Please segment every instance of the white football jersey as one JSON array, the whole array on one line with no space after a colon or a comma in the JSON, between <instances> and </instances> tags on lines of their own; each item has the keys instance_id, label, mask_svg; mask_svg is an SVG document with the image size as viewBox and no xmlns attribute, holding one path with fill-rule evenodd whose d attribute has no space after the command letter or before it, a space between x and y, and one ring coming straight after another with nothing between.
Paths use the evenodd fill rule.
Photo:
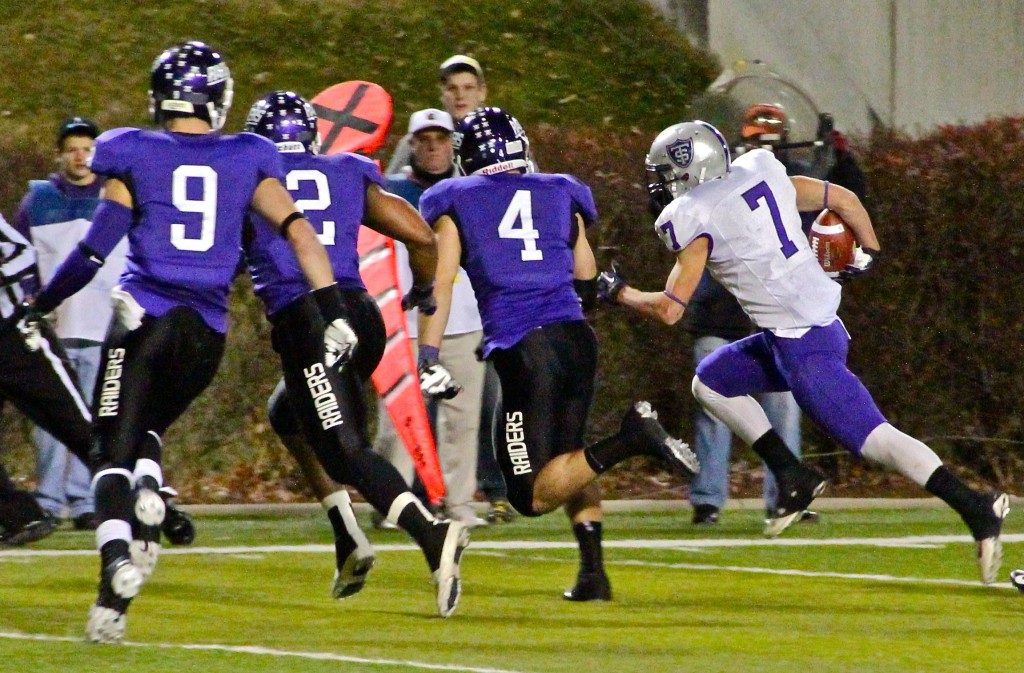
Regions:
<instances>
[{"instance_id":1,"label":"white football jersey","mask_svg":"<svg viewBox=\"0 0 1024 673\"><path fill-rule=\"evenodd\" d=\"M758 149L738 157L727 175L700 185L668 205L657 220L655 227L659 236L670 250L677 253L700 236L708 237L710 251L707 265L712 276L732 293L757 326L784 337L799 337L813 326L824 326L836 320L841 292L841 287L824 273L811 250L796 206L795 189L783 166L770 151Z\"/></svg>"}]
</instances>

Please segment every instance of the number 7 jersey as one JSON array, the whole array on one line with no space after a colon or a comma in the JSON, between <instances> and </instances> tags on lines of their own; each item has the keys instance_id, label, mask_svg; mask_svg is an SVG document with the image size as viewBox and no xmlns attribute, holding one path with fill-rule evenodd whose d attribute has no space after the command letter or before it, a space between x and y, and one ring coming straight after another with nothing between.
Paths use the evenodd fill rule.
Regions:
<instances>
[{"instance_id":1,"label":"number 7 jersey","mask_svg":"<svg viewBox=\"0 0 1024 673\"><path fill-rule=\"evenodd\" d=\"M577 235L576 213L580 215L587 226L596 221L597 214L590 188L574 177L562 174L534 174L500 173L495 175L462 177L445 180L428 189L421 197L420 208L425 220L433 226L441 216L448 215L458 228L462 250L461 264L469 277L479 305L484 333L484 356L496 348L508 348L516 344L532 329L552 323L583 319L582 310L573 285L574 256L573 249Z\"/></svg>"},{"instance_id":2,"label":"number 7 jersey","mask_svg":"<svg viewBox=\"0 0 1024 673\"><path fill-rule=\"evenodd\" d=\"M699 237L707 237L709 244L708 268L714 278L736 296L743 309L759 328L769 330L782 337L798 337L814 326L825 326L836 320L842 288L825 274L810 249L796 205L795 189L782 164L767 150L757 149L737 158L726 176L699 185L667 206L655 224L656 232L670 250L677 253Z\"/></svg>"}]
</instances>

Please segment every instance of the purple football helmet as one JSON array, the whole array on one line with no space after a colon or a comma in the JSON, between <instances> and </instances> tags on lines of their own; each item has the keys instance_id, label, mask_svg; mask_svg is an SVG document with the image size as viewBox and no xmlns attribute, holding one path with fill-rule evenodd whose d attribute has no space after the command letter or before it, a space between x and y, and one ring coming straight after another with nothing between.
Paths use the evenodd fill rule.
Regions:
<instances>
[{"instance_id":1,"label":"purple football helmet","mask_svg":"<svg viewBox=\"0 0 1024 673\"><path fill-rule=\"evenodd\" d=\"M219 130L223 125L232 102L233 83L228 66L217 51L202 42L191 41L168 48L156 58L151 68L150 110L156 124L163 124L168 118L183 117L197 117L210 123L214 130Z\"/></svg>"},{"instance_id":2,"label":"purple football helmet","mask_svg":"<svg viewBox=\"0 0 1024 673\"><path fill-rule=\"evenodd\" d=\"M481 107L472 112L459 123L453 136L453 146L456 164L464 175L489 175L522 168L528 171L532 170L532 163L529 156L529 141L522 126L514 116L497 107Z\"/></svg>"},{"instance_id":3,"label":"purple football helmet","mask_svg":"<svg viewBox=\"0 0 1024 673\"><path fill-rule=\"evenodd\" d=\"M317 154L319 147L318 120L314 107L301 96L293 92L281 90L272 92L257 100L250 109L245 125L245 131L255 133L273 141L281 152L306 152Z\"/></svg>"}]
</instances>

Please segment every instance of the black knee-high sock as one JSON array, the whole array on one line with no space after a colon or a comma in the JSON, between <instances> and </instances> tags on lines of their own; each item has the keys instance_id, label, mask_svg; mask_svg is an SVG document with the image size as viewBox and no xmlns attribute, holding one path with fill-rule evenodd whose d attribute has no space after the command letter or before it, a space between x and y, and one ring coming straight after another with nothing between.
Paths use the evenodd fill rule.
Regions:
<instances>
[{"instance_id":1,"label":"black knee-high sock","mask_svg":"<svg viewBox=\"0 0 1024 673\"><path fill-rule=\"evenodd\" d=\"M585 521L573 525L573 531L578 543L580 555L580 573L586 573L603 572L602 531L602 522L598 521L593 522Z\"/></svg>"},{"instance_id":2,"label":"black knee-high sock","mask_svg":"<svg viewBox=\"0 0 1024 673\"><path fill-rule=\"evenodd\" d=\"M795 455L774 430L769 430L752 444L752 449L762 459L777 478L787 468L801 464Z\"/></svg>"},{"instance_id":3,"label":"black knee-high sock","mask_svg":"<svg viewBox=\"0 0 1024 673\"><path fill-rule=\"evenodd\" d=\"M133 497L132 488L129 477L125 474L119 473L108 473L103 475L97 480L95 490L96 513L100 521L119 520L128 522L132 520Z\"/></svg>"},{"instance_id":4,"label":"black knee-high sock","mask_svg":"<svg viewBox=\"0 0 1024 673\"><path fill-rule=\"evenodd\" d=\"M972 523L978 518L979 504L978 494L948 469L945 465L941 465L931 474L925 485L926 490L945 502L960 515L973 531Z\"/></svg>"},{"instance_id":5,"label":"black knee-high sock","mask_svg":"<svg viewBox=\"0 0 1024 673\"><path fill-rule=\"evenodd\" d=\"M584 448L584 456L591 469L598 474L602 474L624 460L637 454L632 446L626 442L617 433L613 435L598 441L589 447Z\"/></svg>"}]
</instances>

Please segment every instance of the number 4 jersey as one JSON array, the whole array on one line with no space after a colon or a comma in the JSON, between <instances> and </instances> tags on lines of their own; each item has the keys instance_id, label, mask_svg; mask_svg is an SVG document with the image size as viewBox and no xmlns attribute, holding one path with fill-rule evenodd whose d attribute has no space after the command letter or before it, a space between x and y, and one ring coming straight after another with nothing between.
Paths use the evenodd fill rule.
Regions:
<instances>
[{"instance_id":1,"label":"number 4 jersey","mask_svg":"<svg viewBox=\"0 0 1024 673\"><path fill-rule=\"evenodd\" d=\"M133 196L135 219L128 231L129 247L127 266L120 283L149 314L160 316L179 304L195 309L210 327L222 333L227 329L227 296L240 261L243 222L257 187L266 178L284 179L278 151L269 140L254 134L190 134L122 128L106 132L99 137L92 163L93 172L123 181Z\"/></svg>"},{"instance_id":2,"label":"number 4 jersey","mask_svg":"<svg viewBox=\"0 0 1024 673\"><path fill-rule=\"evenodd\" d=\"M755 324L782 337L799 337L811 327L828 325L837 318L841 289L820 267L802 230L794 187L783 166L770 151L758 149L736 158L727 176L703 183L667 206L654 225L658 235L670 250L677 253L701 236L709 240L708 267L713 277L732 293Z\"/></svg>"},{"instance_id":3,"label":"number 4 jersey","mask_svg":"<svg viewBox=\"0 0 1024 673\"><path fill-rule=\"evenodd\" d=\"M473 286L480 310L484 333L484 356L496 348L508 348L516 344L532 329L551 323L583 319L582 310L573 286L574 246L578 232L575 215L579 214L587 227L596 220L597 214L590 188L574 177L562 174L535 174L501 173L496 175L462 177L445 180L428 189L420 199L420 211L431 226L443 215L451 217L459 231L462 250L462 264Z\"/></svg>"}]
</instances>

